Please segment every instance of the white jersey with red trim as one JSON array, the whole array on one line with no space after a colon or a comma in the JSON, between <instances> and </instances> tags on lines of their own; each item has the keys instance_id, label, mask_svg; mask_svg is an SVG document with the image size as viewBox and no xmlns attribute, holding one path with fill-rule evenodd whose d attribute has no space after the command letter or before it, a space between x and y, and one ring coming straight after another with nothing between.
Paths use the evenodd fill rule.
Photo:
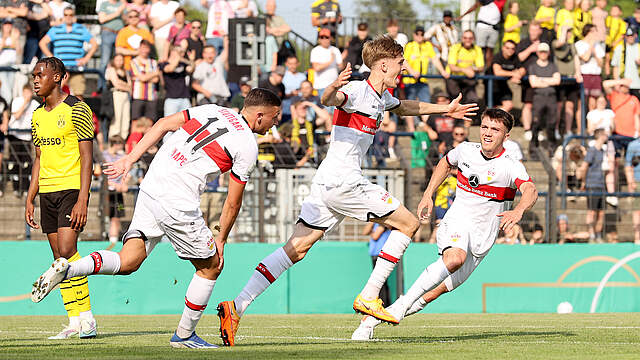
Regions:
<instances>
[{"instance_id":1,"label":"white jersey with red trim","mask_svg":"<svg viewBox=\"0 0 640 360\"><path fill-rule=\"evenodd\" d=\"M497 157L487 159L481 151L480 143L463 142L447 154L446 158L449 164L458 168L456 197L451 207L447 212L443 220L449 225L471 234L470 247L474 255L481 256L491 248L499 232L500 219L497 214L510 209L516 194L516 190L523 183L532 181L523 164L513 158L503 150Z\"/></svg>"},{"instance_id":2,"label":"white jersey with red trim","mask_svg":"<svg viewBox=\"0 0 640 360\"><path fill-rule=\"evenodd\" d=\"M185 211L199 210L200 196L204 191L207 183L220 174L230 170L231 179L245 184L257 161L258 149L255 136L242 116L230 109L210 104L184 110L185 124L179 129L163 139L164 143L156 154L142 183L139 188L152 197L163 202L170 208Z\"/></svg>"},{"instance_id":3,"label":"white jersey with red trim","mask_svg":"<svg viewBox=\"0 0 640 360\"><path fill-rule=\"evenodd\" d=\"M345 95L344 103L334 111L333 124L329 149L326 157L319 167L313 180L314 183L335 186L343 184L357 184L363 179L361 164L372 142L376 131L380 125L384 112L395 109L400 105L400 101L391 95L389 91L385 90L382 95L378 94L368 81L353 81L342 87L339 91Z\"/></svg>"}]
</instances>

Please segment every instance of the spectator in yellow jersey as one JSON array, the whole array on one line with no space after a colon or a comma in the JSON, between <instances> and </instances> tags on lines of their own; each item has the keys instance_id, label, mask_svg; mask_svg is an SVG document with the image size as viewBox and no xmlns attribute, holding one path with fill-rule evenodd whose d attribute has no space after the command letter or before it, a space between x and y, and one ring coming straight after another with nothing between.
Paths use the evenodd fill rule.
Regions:
<instances>
[{"instance_id":1,"label":"spectator in yellow jersey","mask_svg":"<svg viewBox=\"0 0 640 360\"><path fill-rule=\"evenodd\" d=\"M328 28L331 32L332 39L336 39L338 25L342 23L342 16L339 1L337 0L317 0L311 4L311 21L312 25L317 27L318 32L324 28Z\"/></svg>"},{"instance_id":2,"label":"spectator in yellow jersey","mask_svg":"<svg viewBox=\"0 0 640 360\"><path fill-rule=\"evenodd\" d=\"M573 17L573 12L575 5L574 0L564 0L564 8L557 11L555 18L555 39L559 38L566 34L564 29L567 28L572 29L574 20ZM566 39L566 42L573 43L573 35Z\"/></svg>"},{"instance_id":3,"label":"spectator in yellow jersey","mask_svg":"<svg viewBox=\"0 0 640 360\"><path fill-rule=\"evenodd\" d=\"M539 22L543 31L542 38L544 42L550 43L553 38L554 34L554 24L556 12L555 8L553 7L554 3L554 0L542 0L541 5L538 9L535 16L534 20Z\"/></svg>"},{"instance_id":4,"label":"spectator in yellow jersey","mask_svg":"<svg viewBox=\"0 0 640 360\"><path fill-rule=\"evenodd\" d=\"M63 257L73 262L81 258L77 250L77 238L87 221L87 210L92 169L92 154L94 134L91 109L76 97L64 93L61 88L61 83L66 73L65 66L59 58L49 57L38 61L32 73L35 94L43 98L44 102L34 113L32 119L32 137L35 148L35 158L33 164L31 181L26 201L25 218L28 225L36 229L41 227L34 219L34 202L36 194L40 194L41 221L42 230L47 236L55 259ZM91 312L88 283L86 276L70 278L62 282L60 288L64 305L69 317L69 324L57 335L49 339L65 339L78 335L82 338L91 338L96 336L96 322Z\"/></svg>"},{"instance_id":5,"label":"spectator in yellow jersey","mask_svg":"<svg viewBox=\"0 0 640 360\"><path fill-rule=\"evenodd\" d=\"M614 50L619 46L623 44L623 38L628 26L622 17L622 11L619 5L613 5L610 10L610 16L607 17L605 23L608 29L607 37L605 42L606 46L605 67L604 71L606 76L610 76L611 72L610 61Z\"/></svg>"},{"instance_id":6,"label":"spectator in yellow jersey","mask_svg":"<svg viewBox=\"0 0 640 360\"><path fill-rule=\"evenodd\" d=\"M510 40L517 44L519 43L521 39L520 35L521 29L528 22L525 20L520 20L518 16L519 8L519 2L514 1L509 4L509 12L506 17L504 23L504 33L502 41L503 45L506 41Z\"/></svg>"},{"instance_id":7,"label":"spectator in yellow jersey","mask_svg":"<svg viewBox=\"0 0 640 360\"><path fill-rule=\"evenodd\" d=\"M450 97L454 98L460 93L462 93L464 102L474 102L476 103L480 101L475 88L477 84L475 77L477 73L482 71L485 65L483 53L481 48L474 44L475 38L474 32L470 30L466 30L462 35L462 39L461 43L456 44L451 47L449 54L447 71L452 75L459 75L467 77L463 79L447 79L446 82L447 91Z\"/></svg>"},{"instance_id":8,"label":"spectator in yellow jersey","mask_svg":"<svg viewBox=\"0 0 640 360\"><path fill-rule=\"evenodd\" d=\"M423 26L417 26L413 34L413 40L406 45L404 51L404 56L407 62L407 68L409 72L414 78L408 77L403 78L403 82L405 86L406 99L426 102L430 101L431 97L427 79L419 77L428 74L430 60L436 60L436 54L431 43L425 40L424 34L425 30ZM433 63L440 73L446 80L449 76L440 61L433 61ZM407 117L407 131L411 132L415 131L415 117ZM426 117L422 120L426 121Z\"/></svg>"},{"instance_id":9,"label":"spectator in yellow jersey","mask_svg":"<svg viewBox=\"0 0 640 360\"><path fill-rule=\"evenodd\" d=\"M590 10L591 6L591 0L582 0L577 2L573 12L573 33L574 41L582 40L583 38L582 32L585 25L592 23L592 18Z\"/></svg>"}]
</instances>

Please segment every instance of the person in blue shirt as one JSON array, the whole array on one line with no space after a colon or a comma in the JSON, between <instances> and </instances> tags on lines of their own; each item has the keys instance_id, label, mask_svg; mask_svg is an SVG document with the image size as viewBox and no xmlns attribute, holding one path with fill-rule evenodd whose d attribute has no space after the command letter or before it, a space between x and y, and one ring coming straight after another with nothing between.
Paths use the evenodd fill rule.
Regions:
<instances>
[{"instance_id":1,"label":"person in blue shirt","mask_svg":"<svg viewBox=\"0 0 640 360\"><path fill-rule=\"evenodd\" d=\"M626 151L625 160L625 173L630 193L631 192L637 192L638 190L637 186L640 181L640 138L637 138L629 144ZM634 244L640 244L640 197L634 197L632 206L633 212Z\"/></svg>"},{"instance_id":2,"label":"person in blue shirt","mask_svg":"<svg viewBox=\"0 0 640 360\"><path fill-rule=\"evenodd\" d=\"M389 236L391 229L377 223L369 222L371 223L367 223L363 231L363 235L370 235L369 248L369 255L371 256L373 265L375 267L376 262L381 251ZM391 304L390 299L389 284L388 279L381 288L380 293L380 297L384 304Z\"/></svg>"}]
</instances>

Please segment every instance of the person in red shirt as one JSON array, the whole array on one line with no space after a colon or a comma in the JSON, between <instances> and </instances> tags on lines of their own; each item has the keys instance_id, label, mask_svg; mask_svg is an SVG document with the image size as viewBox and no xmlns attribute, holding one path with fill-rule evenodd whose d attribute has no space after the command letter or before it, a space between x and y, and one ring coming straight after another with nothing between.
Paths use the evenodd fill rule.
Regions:
<instances>
[{"instance_id":1,"label":"person in red shirt","mask_svg":"<svg viewBox=\"0 0 640 360\"><path fill-rule=\"evenodd\" d=\"M620 157L622 149L626 149L627 145L636 138L638 138L640 131L640 100L631 94L629 88L631 81L630 79L619 79L617 80L607 80L603 82L603 87L613 110L615 114L614 121L614 135L620 135L613 138L614 145L616 149L616 158Z\"/></svg>"}]
</instances>

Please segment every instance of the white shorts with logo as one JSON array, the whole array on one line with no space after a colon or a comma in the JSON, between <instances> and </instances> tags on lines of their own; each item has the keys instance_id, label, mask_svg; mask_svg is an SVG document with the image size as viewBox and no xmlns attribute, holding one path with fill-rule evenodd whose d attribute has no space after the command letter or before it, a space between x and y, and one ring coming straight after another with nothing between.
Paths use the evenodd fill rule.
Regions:
<instances>
[{"instance_id":1,"label":"white shorts with logo","mask_svg":"<svg viewBox=\"0 0 640 360\"><path fill-rule=\"evenodd\" d=\"M207 226L200 210L186 212L178 210L164 208L162 203L144 192L140 190L136 203L132 220L128 230L123 236L123 242L135 237L144 238L147 255L149 255L157 243L161 240L162 236L166 235L178 256L183 259L205 259L214 255L216 250L212 232Z\"/></svg>"},{"instance_id":2,"label":"white shorts with logo","mask_svg":"<svg viewBox=\"0 0 640 360\"><path fill-rule=\"evenodd\" d=\"M363 221L368 221L373 218L379 218L387 216L394 212L401 204L399 200L394 197L382 187L363 179L360 183L353 185L329 186L312 183L310 195L306 197L303 203L298 221L313 229L329 231L338 225L346 217L351 217Z\"/></svg>"},{"instance_id":3,"label":"white shorts with logo","mask_svg":"<svg viewBox=\"0 0 640 360\"><path fill-rule=\"evenodd\" d=\"M459 269L445 279L444 282L448 291L451 291L466 281L483 259L486 253L480 256L474 255L470 248L472 233L464 228L452 226L444 221L441 221L438 227L436 235L437 240L438 252L441 256L446 249L453 247L461 249L465 251L467 255L464 263Z\"/></svg>"}]
</instances>

